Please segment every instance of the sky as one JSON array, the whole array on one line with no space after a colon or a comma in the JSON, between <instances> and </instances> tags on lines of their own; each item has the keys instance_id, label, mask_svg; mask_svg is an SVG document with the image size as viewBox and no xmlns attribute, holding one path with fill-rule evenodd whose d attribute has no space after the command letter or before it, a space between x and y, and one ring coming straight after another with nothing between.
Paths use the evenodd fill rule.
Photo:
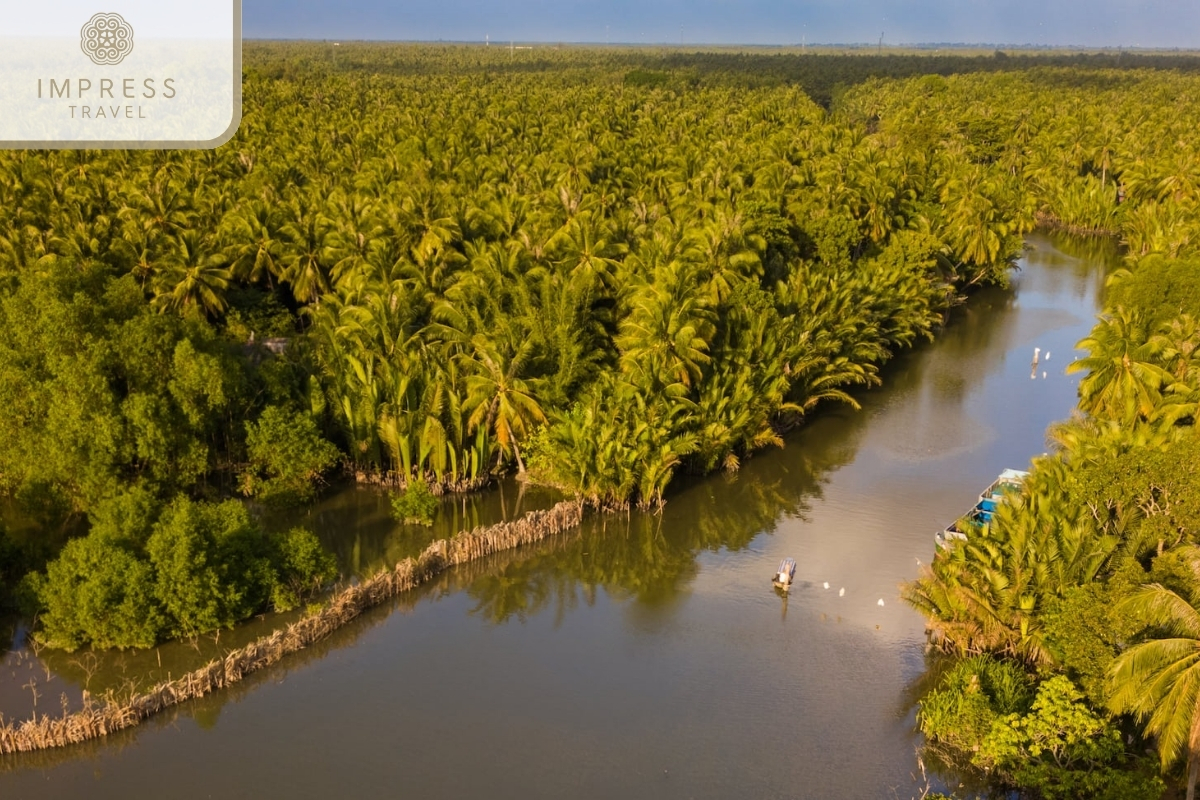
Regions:
<instances>
[{"instance_id":1,"label":"sky","mask_svg":"<svg viewBox=\"0 0 1200 800\"><path fill-rule=\"evenodd\" d=\"M883 44L957 43L1200 48L1200 0L802 0L591 0L242 0L245 38L373 39L398 40L506 41L721 44L877 43L882 35Z\"/></svg>"}]
</instances>

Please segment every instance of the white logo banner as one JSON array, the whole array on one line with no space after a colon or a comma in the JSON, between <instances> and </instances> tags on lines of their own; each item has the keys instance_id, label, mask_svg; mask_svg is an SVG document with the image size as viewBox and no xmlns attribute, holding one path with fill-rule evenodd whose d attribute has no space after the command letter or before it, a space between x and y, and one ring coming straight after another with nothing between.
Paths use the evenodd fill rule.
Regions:
<instances>
[{"instance_id":1,"label":"white logo banner","mask_svg":"<svg viewBox=\"0 0 1200 800\"><path fill-rule=\"evenodd\" d=\"M241 113L241 0L35 0L4 3L0 36L0 148L211 148L227 142L237 130Z\"/></svg>"}]
</instances>

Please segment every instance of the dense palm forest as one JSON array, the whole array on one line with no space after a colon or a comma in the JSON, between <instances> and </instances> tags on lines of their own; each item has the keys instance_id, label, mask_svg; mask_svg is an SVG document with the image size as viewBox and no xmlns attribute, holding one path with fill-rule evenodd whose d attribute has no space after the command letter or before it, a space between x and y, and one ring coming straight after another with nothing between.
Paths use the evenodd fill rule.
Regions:
<instances>
[{"instance_id":1,"label":"dense palm forest","mask_svg":"<svg viewBox=\"0 0 1200 800\"><path fill-rule=\"evenodd\" d=\"M1049 432L1056 452L1037 461L1021 496L1001 506L993 522L948 547L905 590L906 600L929 617L932 642L952 658L939 661L917 718L933 756L990 783L1019 788L1036 797L1158 798L1164 790L1158 770L1170 781L1185 777L1190 799L1200 768L1200 676L1195 660L1200 629L1200 442L1194 425L1200 405L1200 282L1197 148L1191 132L1197 122L1195 81L1175 76L1043 73L877 83L853 91L844 109L896 139L921 135L969 149L1023 177L1044 223L1118 235L1126 249L1126 266L1109 277L1106 311L1079 347L1087 353L1067 369L1082 374L1078 415Z\"/></svg>"},{"instance_id":2,"label":"dense palm forest","mask_svg":"<svg viewBox=\"0 0 1200 800\"><path fill-rule=\"evenodd\" d=\"M321 439L335 441L352 470L425 478L443 486L473 485L498 469L525 468L604 504L656 504L675 469L729 467L826 398L848 399L843 388L869 383L890 352L930 333L965 286L1002 279L1032 216L1018 178L965 152L892 147L858 125L829 117L798 89L669 88L625 82L627 75L587 70L584 56L551 73L446 71L417 77L388 75L389 48L369 52L381 69L328 72L315 45L250 52L243 129L228 147L201 153L15 153L5 156L2 259L6 437L0 457L0 480L8 493L41 505L84 513L119 487L137 483L160 493L298 487L330 466ZM268 443L299 429L301 457L267 465ZM467 59L471 51L451 51L435 57Z\"/></svg>"},{"instance_id":3,"label":"dense palm forest","mask_svg":"<svg viewBox=\"0 0 1200 800\"><path fill-rule=\"evenodd\" d=\"M353 45L334 53L324 44L247 46L243 126L228 146L204 152L14 152L0 155L0 485L11 530L0 539L0 579L10 591L27 571L21 594L42 616L42 639L57 646L137 646L223 627L262 609L292 607L330 578L330 564L305 531L267 535L229 495L282 504L303 503L338 473L442 491L475 489L510 471L611 509L660 507L676 474L731 470L828 401L850 403L894 353L932 335L975 286L1004 283L1027 231L1038 223L1119 236L1130 254L1082 360L1081 415L1054 432L1059 451L1038 464L1026 494L905 590L952 659L919 715L929 743L960 768L1049 797L1157 795L1159 772L1123 743L1128 732L1156 737L1165 769L1196 756L1198 682L1154 636L1174 630L1196 639L1194 417L1200 394L1200 289L1191 255L1200 242L1197 79L1192 60L1070 56L1071 66L1007 57L933 59L565 51Z\"/></svg>"}]
</instances>

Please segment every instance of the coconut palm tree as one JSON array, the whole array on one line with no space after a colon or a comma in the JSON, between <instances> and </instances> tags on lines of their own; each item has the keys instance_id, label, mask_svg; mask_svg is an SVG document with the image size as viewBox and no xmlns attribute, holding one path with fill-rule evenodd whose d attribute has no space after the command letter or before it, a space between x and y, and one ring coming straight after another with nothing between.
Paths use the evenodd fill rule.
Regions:
<instances>
[{"instance_id":1,"label":"coconut palm tree","mask_svg":"<svg viewBox=\"0 0 1200 800\"><path fill-rule=\"evenodd\" d=\"M631 301L632 311L622 323L617 343L622 352L622 367L640 383L648 387L665 386L676 383L689 388L701 379L704 367L711 359L708 342L714 331L714 314L697 277L697 269L687 264L673 263L656 268L653 281L638 287Z\"/></svg>"},{"instance_id":2,"label":"coconut palm tree","mask_svg":"<svg viewBox=\"0 0 1200 800\"><path fill-rule=\"evenodd\" d=\"M285 224L280 228L279 233L283 246L278 260L282 268L282 278L288 283L295 298L302 303L319 303L320 297L329 291L330 285L326 262L332 223L312 206L297 201L288 206Z\"/></svg>"},{"instance_id":3,"label":"coconut palm tree","mask_svg":"<svg viewBox=\"0 0 1200 800\"><path fill-rule=\"evenodd\" d=\"M196 231L186 231L174 238L163 260L162 270L157 280L155 301L162 310L185 311L196 308L216 316L226 308L225 293L232 275L225 265L227 259Z\"/></svg>"},{"instance_id":4,"label":"coconut palm tree","mask_svg":"<svg viewBox=\"0 0 1200 800\"><path fill-rule=\"evenodd\" d=\"M1089 336L1075 346L1088 351L1088 355L1067 366L1068 374L1087 371L1079 386L1080 409L1086 413L1127 421L1148 418L1162 401L1164 389L1172 383L1172 376L1164 366L1164 359L1171 342L1156 331L1151 317L1144 311L1119 308L1101 317Z\"/></svg>"},{"instance_id":5,"label":"coconut palm tree","mask_svg":"<svg viewBox=\"0 0 1200 800\"><path fill-rule=\"evenodd\" d=\"M475 371L467 377L465 407L468 411L467 428L472 432L481 427L491 433L504 454L511 453L516 460L519 474L524 475L526 468L520 452L520 441L530 435L534 426L546 422L546 417L534 395L531 384L520 375L533 350L532 343L527 339L511 357L505 358L484 335L477 335L471 339L472 350L465 358L465 364Z\"/></svg>"},{"instance_id":6,"label":"coconut palm tree","mask_svg":"<svg viewBox=\"0 0 1200 800\"><path fill-rule=\"evenodd\" d=\"M273 204L265 200L255 198L238 207L227 216L225 222L225 238L232 243L227 250L233 275L250 283L259 283L265 281L269 284L281 277L282 267L280 260L284 243L280 240L278 210Z\"/></svg>"},{"instance_id":7,"label":"coconut palm tree","mask_svg":"<svg viewBox=\"0 0 1200 800\"><path fill-rule=\"evenodd\" d=\"M1143 622L1147 626L1148 638L1124 650L1115 660L1109 670L1110 708L1117 713L1131 713L1145 725L1146 732L1156 737L1157 746L1164 770L1179 759L1185 760L1187 771L1187 800L1194 800L1196 784L1200 776L1200 594L1194 586L1180 594L1157 583L1144 587L1120 603L1119 610ZM1200 548L1189 546L1181 551L1200 580Z\"/></svg>"}]
</instances>

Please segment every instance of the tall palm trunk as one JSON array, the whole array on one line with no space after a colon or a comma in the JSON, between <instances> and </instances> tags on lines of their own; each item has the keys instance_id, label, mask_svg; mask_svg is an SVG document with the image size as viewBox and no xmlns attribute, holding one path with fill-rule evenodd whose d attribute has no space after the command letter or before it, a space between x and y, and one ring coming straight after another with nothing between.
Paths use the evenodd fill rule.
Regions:
<instances>
[{"instance_id":1,"label":"tall palm trunk","mask_svg":"<svg viewBox=\"0 0 1200 800\"><path fill-rule=\"evenodd\" d=\"M519 451L519 446L514 437L513 444L514 455L518 466L518 479L524 479L526 473L526 469Z\"/></svg>"}]
</instances>

